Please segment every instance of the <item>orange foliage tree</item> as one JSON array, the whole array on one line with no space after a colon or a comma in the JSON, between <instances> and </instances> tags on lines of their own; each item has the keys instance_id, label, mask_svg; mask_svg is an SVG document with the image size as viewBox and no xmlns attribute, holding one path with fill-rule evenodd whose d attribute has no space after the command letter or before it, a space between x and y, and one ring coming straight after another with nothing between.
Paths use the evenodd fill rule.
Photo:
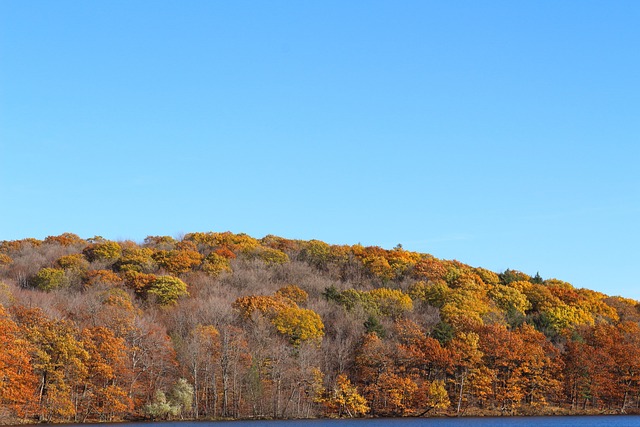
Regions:
<instances>
[{"instance_id":1,"label":"orange foliage tree","mask_svg":"<svg viewBox=\"0 0 640 427\"><path fill-rule=\"evenodd\" d=\"M0 306L0 408L6 407L19 416L24 417L31 408L36 392L37 380L32 368L30 353L33 350L28 342L20 338L18 327L8 315L1 304Z\"/></svg>"},{"instance_id":2,"label":"orange foliage tree","mask_svg":"<svg viewBox=\"0 0 640 427\"><path fill-rule=\"evenodd\" d=\"M81 341L79 332L73 323L64 320L48 319L41 310L14 306L12 310L22 333L29 342L33 345L31 354L34 371L39 379L36 402L39 406L39 418L44 421L67 420L75 420L78 415L75 404L83 390L88 371L86 366L89 356Z\"/></svg>"},{"instance_id":3,"label":"orange foliage tree","mask_svg":"<svg viewBox=\"0 0 640 427\"><path fill-rule=\"evenodd\" d=\"M84 421L88 418L111 421L120 419L133 409L132 401L129 397L123 381L131 375L126 364L128 350L124 339L115 335L112 330L104 327L95 327L82 330L82 340L83 346L88 353L89 357L86 363L87 371L87 376L84 383L84 389L77 409L80 413L80 420Z\"/></svg>"}]
</instances>

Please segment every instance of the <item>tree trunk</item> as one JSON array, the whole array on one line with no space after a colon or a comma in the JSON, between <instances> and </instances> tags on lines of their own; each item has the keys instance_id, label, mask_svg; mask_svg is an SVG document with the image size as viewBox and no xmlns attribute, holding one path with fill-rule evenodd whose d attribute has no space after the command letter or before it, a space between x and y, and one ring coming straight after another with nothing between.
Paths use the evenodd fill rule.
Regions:
<instances>
[{"instance_id":1,"label":"tree trunk","mask_svg":"<svg viewBox=\"0 0 640 427\"><path fill-rule=\"evenodd\" d=\"M463 396L463 391L464 383L466 375L464 373L461 377L460 391L459 394L458 398L457 409L456 413L459 414L461 409L461 405Z\"/></svg>"}]
</instances>

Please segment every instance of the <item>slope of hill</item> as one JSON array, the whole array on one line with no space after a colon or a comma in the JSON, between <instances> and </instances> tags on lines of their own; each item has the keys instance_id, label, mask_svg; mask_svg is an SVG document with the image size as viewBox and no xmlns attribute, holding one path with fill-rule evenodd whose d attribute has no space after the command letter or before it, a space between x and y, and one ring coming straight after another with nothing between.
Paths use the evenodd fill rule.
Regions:
<instances>
[{"instance_id":1,"label":"slope of hill","mask_svg":"<svg viewBox=\"0 0 640 427\"><path fill-rule=\"evenodd\" d=\"M241 233L189 233L179 240L164 236L149 236L142 243L109 241L99 237L84 239L69 233L40 240L0 241L0 421L30 420L75 422L128 419L290 417L347 416L411 416L447 414L528 414L636 411L640 403L640 310L636 301L575 287L568 283L511 270L499 273L398 248L329 245L318 240L301 241L272 236L257 239Z\"/></svg>"}]
</instances>

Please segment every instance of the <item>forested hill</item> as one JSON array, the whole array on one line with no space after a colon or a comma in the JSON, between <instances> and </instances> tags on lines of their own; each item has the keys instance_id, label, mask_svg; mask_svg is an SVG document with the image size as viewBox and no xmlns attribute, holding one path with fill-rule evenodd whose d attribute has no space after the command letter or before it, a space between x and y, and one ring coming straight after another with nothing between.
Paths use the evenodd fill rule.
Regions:
<instances>
[{"instance_id":1,"label":"forested hill","mask_svg":"<svg viewBox=\"0 0 640 427\"><path fill-rule=\"evenodd\" d=\"M446 414L526 414L635 411L640 402L640 313L637 301L572 287L570 283L509 270L500 273L397 248L330 245L320 241L291 240L269 235L260 240L241 233L189 233L179 240L163 236L149 236L142 243L78 237L74 234L0 242L0 421L83 421L128 419L359 416L413 416Z\"/></svg>"}]
</instances>

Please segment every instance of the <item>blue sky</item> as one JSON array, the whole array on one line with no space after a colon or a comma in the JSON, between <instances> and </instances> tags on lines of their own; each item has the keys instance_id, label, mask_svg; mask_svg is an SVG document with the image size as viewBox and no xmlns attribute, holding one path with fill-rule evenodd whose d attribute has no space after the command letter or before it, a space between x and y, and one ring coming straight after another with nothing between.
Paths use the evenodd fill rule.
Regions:
<instances>
[{"instance_id":1,"label":"blue sky","mask_svg":"<svg viewBox=\"0 0 640 427\"><path fill-rule=\"evenodd\" d=\"M0 15L0 240L53 235L68 231L87 237L142 240L147 235L177 235L193 231L233 231L340 243L403 247L499 271L509 268L569 281L577 286L640 299L640 166L640 3L636 1L368 1L35 1L1 0Z\"/></svg>"}]
</instances>

